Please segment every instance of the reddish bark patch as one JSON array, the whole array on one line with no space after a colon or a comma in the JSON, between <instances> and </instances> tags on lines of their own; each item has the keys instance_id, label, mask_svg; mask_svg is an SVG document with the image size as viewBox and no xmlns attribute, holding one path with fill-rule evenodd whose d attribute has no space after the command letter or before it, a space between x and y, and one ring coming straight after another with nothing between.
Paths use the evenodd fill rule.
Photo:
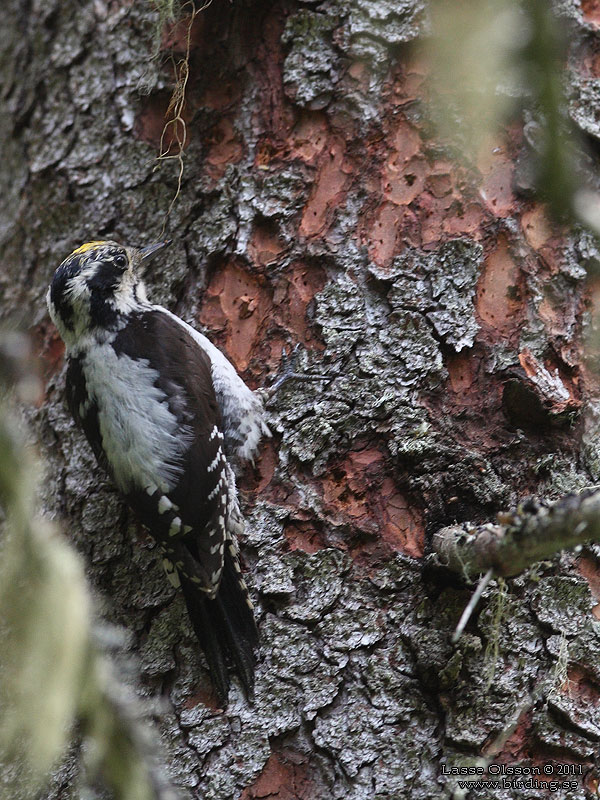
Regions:
<instances>
[{"instance_id":1,"label":"reddish bark patch","mask_svg":"<svg viewBox=\"0 0 600 800\"><path fill-rule=\"evenodd\" d=\"M207 167L207 171L213 179L218 180L223 176L228 165L237 163L241 160L243 153L243 148L233 124L232 120L223 116L219 121L210 131L204 142L207 149L205 160Z\"/></svg>"},{"instance_id":2,"label":"reddish bark patch","mask_svg":"<svg viewBox=\"0 0 600 800\"><path fill-rule=\"evenodd\" d=\"M371 257L380 268L385 268L404 245L419 247L435 246L451 237L463 235L481 239L481 228L488 214L474 189L469 190L472 197L467 196L468 181L454 165L443 159L431 160L425 153L419 132L404 119L400 117L385 140L385 147L378 150L383 164L381 172L381 186L371 186L367 169L363 181L375 200L383 196L384 201L371 213L366 235ZM499 171L493 163L487 170L485 177L485 196L495 214L508 213L504 180L499 186Z\"/></svg>"},{"instance_id":3,"label":"reddish bark patch","mask_svg":"<svg viewBox=\"0 0 600 800\"><path fill-rule=\"evenodd\" d=\"M351 453L340 468L333 470L322 479L323 500L329 514L336 517L342 517L359 527L368 518L368 511L366 495L366 473L364 464L358 470ZM381 455L376 451L378 460L381 460Z\"/></svg>"},{"instance_id":4,"label":"reddish bark patch","mask_svg":"<svg viewBox=\"0 0 600 800\"><path fill-rule=\"evenodd\" d=\"M270 224L257 224L254 228L248 246L248 253L252 261L256 264L263 266L275 263L279 255L285 250L285 245L280 239L276 231Z\"/></svg>"},{"instance_id":5,"label":"reddish bark patch","mask_svg":"<svg viewBox=\"0 0 600 800\"><path fill-rule=\"evenodd\" d=\"M578 70L581 76L585 78L596 78L600 77L600 50L597 40L591 38L582 43L578 48ZM596 1L599 11L600 11L600 2ZM598 18L600 20L600 12Z\"/></svg>"},{"instance_id":6,"label":"reddish bark patch","mask_svg":"<svg viewBox=\"0 0 600 800\"><path fill-rule=\"evenodd\" d=\"M272 481L278 461L278 455L273 444L272 440L268 440L266 445L262 445L260 456L258 460L256 471L259 477L257 482L252 488L253 495L258 497L263 495Z\"/></svg>"},{"instance_id":7,"label":"reddish bark patch","mask_svg":"<svg viewBox=\"0 0 600 800\"><path fill-rule=\"evenodd\" d=\"M494 764L504 764L509 767L519 764L529 767L540 767L540 775L533 778L540 781L545 780L564 780L560 776L559 765L577 764L583 763L575 759L567 753L558 755L556 748L552 748L552 752L548 753L544 748L540 749L536 744L535 735L532 730L532 711L526 711L520 717L516 728L503 745L502 750L499 754L490 751L490 746L496 743L497 733L490 737L489 744L483 747L483 754L491 758ZM497 773L488 773L488 778L497 780L502 776ZM552 773L546 773L545 768L552 768ZM586 767L593 765L589 762L583 762Z\"/></svg>"},{"instance_id":8,"label":"reddish bark patch","mask_svg":"<svg viewBox=\"0 0 600 800\"><path fill-rule=\"evenodd\" d=\"M396 205L409 205L422 191L428 171L428 164L420 154L421 140L417 131L401 119L400 123L388 140L390 145L389 154L384 164L383 177L383 197Z\"/></svg>"},{"instance_id":9,"label":"reddish bark patch","mask_svg":"<svg viewBox=\"0 0 600 800\"><path fill-rule=\"evenodd\" d=\"M327 547L327 543L324 539L320 531L316 527L313 521L307 521L296 520L284 527L284 534L289 544L291 550L300 550L309 554L317 552L323 548Z\"/></svg>"},{"instance_id":10,"label":"reddish bark patch","mask_svg":"<svg viewBox=\"0 0 600 800\"><path fill-rule=\"evenodd\" d=\"M373 509L376 504L381 502L380 489L384 474L384 455L374 447L349 452L345 459L339 463L330 465L327 475L320 481L320 488L327 517L338 525L349 524L352 528L372 536L376 533L376 524L373 514Z\"/></svg>"},{"instance_id":11,"label":"reddish bark patch","mask_svg":"<svg viewBox=\"0 0 600 800\"><path fill-rule=\"evenodd\" d=\"M287 11L283 4L275 3L260 28L256 30L254 39L248 38L248 42L252 41L253 51L248 67L250 73L257 86L256 96L259 102L256 108L255 121L256 130L266 132L266 136L272 143L277 152L285 143L295 119L291 106L286 101L283 86L283 53L281 39L287 16ZM261 15L257 12L256 21L261 20Z\"/></svg>"},{"instance_id":12,"label":"reddish bark patch","mask_svg":"<svg viewBox=\"0 0 600 800\"><path fill-rule=\"evenodd\" d=\"M512 190L512 185L514 169L514 162L509 155L505 153L502 147L497 147L486 146L478 160L478 166L482 175L482 182L480 193L488 209L496 216L505 217L513 213L516 200Z\"/></svg>"},{"instance_id":13,"label":"reddish bark patch","mask_svg":"<svg viewBox=\"0 0 600 800\"><path fill-rule=\"evenodd\" d=\"M411 507L406 498L396 490L394 482L391 478L386 478L381 489L381 502L379 510L383 524L380 532L382 538L392 549L420 559L424 555L425 535L424 522L422 512L418 509Z\"/></svg>"},{"instance_id":14,"label":"reddish bark patch","mask_svg":"<svg viewBox=\"0 0 600 800\"><path fill-rule=\"evenodd\" d=\"M189 41L190 52L202 44L202 39L205 19L202 13L196 15L192 23L191 15L186 16L174 22L168 22L162 32L160 49L163 51L168 50L174 53L185 54L187 51Z\"/></svg>"},{"instance_id":15,"label":"reddish bark patch","mask_svg":"<svg viewBox=\"0 0 600 800\"><path fill-rule=\"evenodd\" d=\"M448 187L449 177L433 172L426 182L426 186L430 186L433 180L433 191L424 191L417 197L412 205L419 220L420 232L419 237L424 247L436 246L440 242L463 234L475 239L481 238L481 228L486 216L486 212L479 203L465 200L460 191L453 189L449 193L445 191L444 186ZM439 183L440 177L444 183Z\"/></svg>"},{"instance_id":16,"label":"reddish bark patch","mask_svg":"<svg viewBox=\"0 0 600 800\"><path fill-rule=\"evenodd\" d=\"M578 321L587 299L571 292L557 292L549 289L537 309L539 317L543 322L548 338L552 342L553 348L559 359L558 366L559 370L565 367L575 368L572 380L577 386L579 393L579 384L582 375L586 374L586 355L583 350L587 348L590 355L594 349L593 337L583 338L579 335L573 336L573 330L575 326L579 327ZM594 375L590 373L585 375L589 390L596 381ZM558 261L562 257L557 248L552 250L552 256ZM547 254L544 254L544 261L548 262ZM595 307L594 297L591 306Z\"/></svg>"},{"instance_id":17,"label":"reddish bark patch","mask_svg":"<svg viewBox=\"0 0 600 800\"><path fill-rule=\"evenodd\" d=\"M236 264L230 263L216 274L207 288L199 319L201 324L210 330L219 330L224 331L223 347L239 371L245 370L248 366L252 351L262 340L266 319L272 314L272 303L268 293L255 277L249 274Z\"/></svg>"},{"instance_id":18,"label":"reddish bark patch","mask_svg":"<svg viewBox=\"0 0 600 800\"><path fill-rule=\"evenodd\" d=\"M562 692L570 696L576 696L582 705L593 706L600 706L600 688L590 677L586 672L575 664L571 664L568 669L566 679L560 688ZM589 718L589 714L585 715Z\"/></svg>"},{"instance_id":19,"label":"reddish bark patch","mask_svg":"<svg viewBox=\"0 0 600 800\"><path fill-rule=\"evenodd\" d=\"M300 232L303 236L312 237L322 232L330 221L333 211L342 204L352 170L345 162L345 141L339 137L332 136L321 158L318 173L309 199L304 209L300 228Z\"/></svg>"},{"instance_id":20,"label":"reddish bark patch","mask_svg":"<svg viewBox=\"0 0 600 800\"><path fill-rule=\"evenodd\" d=\"M347 523L354 529L361 531L370 538L375 536L386 545L389 550L401 552L417 557L423 556L425 536L421 510L412 507L404 496L397 490L394 480L385 473L385 461L383 453L375 448L366 447L359 450L351 451L342 463L330 469L328 474L321 482L324 505L328 516L339 524ZM362 545L352 551L356 557L366 551ZM367 546L366 550L373 549Z\"/></svg>"},{"instance_id":21,"label":"reddish bark patch","mask_svg":"<svg viewBox=\"0 0 600 800\"><path fill-rule=\"evenodd\" d=\"M494 763L507 765L522 764L526 766L536 766L542 768L542 780L545 773L543 771L545 765L552 765L554 769L550 779L556 779L558 773L557 764L565 764L582 763L565 754L558 757L554 748L552 755L543 749L535 746L535 739L532 729L532 711L524 711L520 717L516 728L503 745L502 750L499 754L489 753L489 747L495 743L497 735L492 735L488 743L483 749L483 754L491 756ZM582 671L575 667L569 670L567 678L560 690L571 694L575 693L583 699L586 707L591 703L596 706L599 699L597 687L590 685L588 679ZM497 774L488 776L494 779L498 778ZM584 699L589 695L589 700ZM589 719L589 707L587 716Z\"/></svg>"},{"instance_id":22,"label":"reddish bark patch","mask_svg":"<svg viewBox=\"0 0 600 800\"><path fill-rule=\"evenodd\" d=\"M538 251L549 242L553 234L544 206L540 204L535 204L534 206L523 213L521 219L521 225L526 239L528 243L534 250Z\"/></svg>"},{"instance_id":23,"label":"reddish bark patch","mask_svg":"<svg viewBox=\"0 0 600 800\"><path fill-rule=\"evenodd\" d=\"M159 150L162 142L162 153L171 155L179 152L179 142L183 142L184 128L180 121L166 124L173 116L168 113L171 95L165 92L161 92L146 98L134 123L134 134L137 138L150 144L154 149ZM184 150L189 142L189 124L191 115L185 103L182 113L182 117L188 129Z\"/></svg>"},{"instance_id":24,"label":"reddish bark patch","mask_svg":"<svg viewBox=\"0 0 600 800\"><path fill-rule=\"evenodd\" d=\"M507 337L517 335L516 317L520 314L522 307L518 287L520 276L519 266L511 255L506 237L499 237L496 248L487 256L477 288L476 308L480 319L499 334Z\"/></svg>"},{"instance_id":25,"label":"reddish bark patch","mask_svg":"<svg viewBox=\"0 0 600 800\"><path fill-rule=\"evenodd\" d=\"M263 343L260 355L266 371L270 373L275 373L281 364L283 353L289 353L289 339L288 335L270 333L267 341Z\"/></svg>"},{"instance_id":26,"label":"reddish bark patch","mask_svg":"<svg viewBox=\"0 0 600 800\"><path fill-rule=\"evenodd\" d=\"M206 108L219 112L225 111L228 107L237 106L242 95L242 86L239 82L229 81L224 81L223 83L219 82L216 86L209 86L202 96L201 105Z\"/></svg>"},{"instance_id":27,"label":"reddish bark patch","mask_svg":"<svg viewBox=\"0 0 600 800\"><path fill-rule=\"evenodd\" d=\"M389 86L390 90L389 101L392 108L400 108L417 100L422 100L424 93L423 84L431 70L426 59L416 47L413 52L403 59L399 59L393 68Z\"/></svg>"},{"instance_id":28,"label":"reddish bark patch","mask_svg":"<svg viewBox=\"0 0 600 800\"><path fill-rule=\"evenodd\" d=\"M428 170L426 161L422 158L418 157L413 158L405 164L399 164L396 157L391 157L388 162L385 169L384 178L383 196L388 200L398 205L408 205L422 192Z\"/></svg>"},{"instance_id":29,"label":"reddish bark patch","mask_svg":"<svg viewBox=\"0 0 600 800\"><path fill-rule=\"evenodd\" d=\"M577 559L577 567L579 572L587 581L591 592L594 598L600 602L600 566L594 557L583 555Z\"/></svg>"},{"instance_id":30,"label":"reddish bark patch","mask_svg":"<svg viewBox=\"0 0 600 800\"><path fill-rule=\"evenodd\" d=\"M39 362L42 378L45 384L58 373L63 366L64 360L65 346L56 329L50 321L41 323L28 331L32 344L32 354Z\"/></svg>"},{"instance_id":31,"label":"reddish bark patch","mask_svg":"<svg viewBox=\"0 0 600 800\"><path fill-rule=\"evenodd\" d=\"M290 150L289 155L291 159L297 158L309 165L315 165L327 142L329 128L326 116L321 113L314 113L304 112L298 120L291 133L290 140Z\"/></svg>"},{"instance_id":32,"label":"reddish bark patch","mask_svg":"<svg viewBox=\"0 0 600 800\"><path fill-rule=\"evenodd\" d=\"M600 27L600 0L581 0L581 10L584 17L587 22Z\"/></svg>"},{"instance_id":33,"label":"reddish bark patch","mask_svg":"<svg viewBox=\"0 0 600 800\"><path fill-rule=\"evenodd\" d=\"M318 292L322 290L326 282L326 275L323 269L318 266L297 262L290 267L286 273L279 276L273 297L273 303L275 307L275 319L280 326L290 331L294 339L317 349L323 349L322 343L318 340L308 324L307 312L308 306Z\"/></svg>"},{"instance_id":34,"label":"reddish bark patch","mask_svg":"<svg viewBox=\"0 0 600 800\"><path fill-rule=\"evenodd\" d=\"M453 183L451 169L449 164L447 170L443 168L439 171L430 173L425 183L426 190L436 198L439 199L448 195L453 191Z\"/></svg>"},{"instance_id":35,"label":"reddish bark patch","mask_svg":"<svg viewBox=\"0 0 600 800\"><path fill-rule=\"evenodd\" d=\"M307 764L303 757L294 755L294 760L287 758L284 754L272 753L265 765L260 775L252 786L246 788L240 796L240 800L290 800L312 800L316 797L314 783L309 777Z\"/></svg>"},{"instance_id":36,"label":"reddish bark patch","mask_svg":"<svg viewBox=\"0 0 600 800\"><path fill-rule=\"evenodd\" d=\"M536 204L522 214L521 223L527 242L541 258L551 274L555 274L559 271L561 266L564 238L567 233L567 229L548 219L544 205Z\"/></svg>"},{"instance_id":37,"label":"reddish bark patch","mask_svg":"<svg viewBox=\"0 0 600 800\"><path fill-rule=\"evenodd\" d=\"M515 729L505 742L503 746L502 751L498 754L493 753L493 762L501 764L510 764L527 762L531 755L531 711L525 711L520 716ZM488 754L491 746L495 744L498 735L494 733L486 744L482 749L484 756Z\"/></svg>"},{"instance_id":38,"label":"reddish bark patch","mask_svg":"<svg viewBox=\"0 0 600 800\"><path fill-rule=\"evenodd\" d=\"M221 710L218 701L216 693L211 687L207 688L200 688L183 702L183 708L190 709L200 704L213 711L217 711Z\"/></svg>"},{"instance_id":39,"label":"reddish bark patch","mask_svg":"<svg viewBox=\"0 0 600 800\"><path fill-rule=\"evenodd\" d=\"M392 131L388 139L392 153L387 166L394 164L400 168L421 152L422 145L421 138L417 130L400 117L397 125Z\"/></svg>"},{"instance_id":40,"label":"reddish bark patch","mask_svg":"<svg viewBox=\"0 0 600 800\"><path fill-rule=\"evenodd\" d=\"M541 302L538 307L538 313L549 336L555 338L566 335L566 317L570 316L571 310L565 302L564 296L554 298L550 296L546 296Z\"/></svg>"},{"instance_id":41,"label":"reddish bark patch","mask_svg":"<svg viewBox=\"0 0 600 800\"><path fill-rule=\"evenodd\" d=\"M447 215L443 216L442 223L442 238L457 237L455 236L466 235L476 239L481 238L481 229L485 220L486 216L485 212L480 205L474 202L469 202L455 201L450 205ZM442 199L436 204L438 209L444 209L445 205ZM424 232L423 237L424 243L429 241ZM433 219L429 221L429 229L431 230Z\"/></svg>"},{"instance_id":42,"label":"reddish bark patch","mask_svg":"<svg viewBox=\"0 0 600 800\"><path fill-rule=\"evenodd\" d=\"M370 229L367 233L367 240L370 245L370 255L373 261L381 268L389 267L392 260L399 250L399 242L408 238L411 244L417 246L421 243L417 233L416 242L412 236L406 236L406 230L412 220L414 230L418 225L414 214L405 208L396 205L392 203L383 203L379 208Z\"/></svg>"},{"instance_id":43,"label":"reddish bark patch","mask_svg":"<svg viewBox=\"0 0 600 800\"><path fill-rule=\"evenodd\" d=\"M371 259L382 269L388 267L397 253L406 245L421 246L420 223L411 204L415 204L422 195L425 183L430 173L430 167L421 152L422 144L419 132L400 117L383 141L375 139L368 145L373 154L371 159L375 164L375 153L382 163L381 173L372 175L368 169L364 170L363 181L376 203L367 214L362 239L369 249Z\"/></svg>"},{"instance_id":44,"label":"reddish bark patch","mask_svg":"<svg viewBox=\"0 0 600 800\"><path fill-rule=\"evenodd\" d=\"M449 353L445 360L445 365L448 371L450 385L453 392L461 397L470 392L476 377L476 371L478 364L473 353L469 350L464 350L459 353Z\"/></svg>"}]
</instances>

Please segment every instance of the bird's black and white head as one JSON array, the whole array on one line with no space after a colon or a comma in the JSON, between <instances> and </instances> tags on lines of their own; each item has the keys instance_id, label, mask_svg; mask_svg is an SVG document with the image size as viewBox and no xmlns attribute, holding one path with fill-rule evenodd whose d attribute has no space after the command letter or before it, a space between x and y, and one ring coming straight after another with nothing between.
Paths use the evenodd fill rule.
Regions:
<instances>
[{"instance_id":1,"label":"bird's black and white head","mask_svg":"<svg viewBox=\"0 0 600 800\"><path fill-rule=\"evenodd\" d=\"M94 241L82 245L70 254L61 264L56 271L47 294L47 302L51 317L67 346L74 346L86 335L101 335L103 331L116 331L122 327L127 315L148 305L144 286L137 274L140 263L169 243L162 242L140 249L121 245L113 241Z\"/></svg>"}]
</instances>

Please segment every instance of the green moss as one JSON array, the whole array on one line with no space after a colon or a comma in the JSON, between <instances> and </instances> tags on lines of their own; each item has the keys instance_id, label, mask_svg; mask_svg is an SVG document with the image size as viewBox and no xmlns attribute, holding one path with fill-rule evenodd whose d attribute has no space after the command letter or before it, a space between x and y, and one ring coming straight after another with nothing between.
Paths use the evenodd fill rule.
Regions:
<instances>
[{"instance_id":1,"label":"green moss","mask_svg":"<svg viewBox=\"0 0 600 800\"><path fill-rule=\"evenodd\" d=\"M486 676L486 691L488 691L492 685L494 678L499 655L500 641L500 633L507 607L506 601L508 592L508 588L505 580L499 577L489 608L489 616L488 639L484 655L484 668Z\"/></svg>"},{"instance_id":2,"label":"green moss","mask_svg":"<svg viewBox=\"0 0 600 800\"><path fill-rule=\"evenodd\" d=\"M168 23L173 23L185 13L185 6L191 7L195 6L193 0L148 0L149 4L156 13L153 28L153 34L154 48L153 57L157 58L159 54L161 38L165 28Z\"/></svg>"}]
</instances>

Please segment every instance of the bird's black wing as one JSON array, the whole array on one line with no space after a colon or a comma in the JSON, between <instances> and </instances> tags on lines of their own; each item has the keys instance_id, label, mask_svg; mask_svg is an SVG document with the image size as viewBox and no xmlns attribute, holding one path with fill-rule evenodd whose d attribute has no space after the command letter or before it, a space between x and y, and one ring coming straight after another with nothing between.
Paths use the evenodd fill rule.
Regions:
<instances>
[{"instance_id":1,"label":"bird's black wing","mask_svg":"<svg viewBox=\"0 0 600 800\"><path fill-rule=\"evenodd\" d=\"M135 487L127 497L152 534L173 557L179 556L180 571L189 572L189 578L200 581L200 588L213 597L222 573L226 537L227 501L226 480L227 466L222 447L221 418L213 387L209 358L174 320L164 313L151 310L133 315L112 343L116 353L137 360L143 359L156 375L154 385L162 394L170 412L177 421L180 452L176 460L167 466L175 477L168 489L159 488L159 480L153 485Z\"/></svg>"}]
</instances>

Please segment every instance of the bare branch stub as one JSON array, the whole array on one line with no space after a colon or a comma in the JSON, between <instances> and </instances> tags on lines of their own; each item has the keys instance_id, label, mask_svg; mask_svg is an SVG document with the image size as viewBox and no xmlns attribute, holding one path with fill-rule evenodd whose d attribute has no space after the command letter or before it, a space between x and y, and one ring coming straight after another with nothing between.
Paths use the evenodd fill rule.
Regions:
<instances>
[{"instance_id":1,"label":"bare branch stub","mask_svg":"<svg viewBox=\"0 0 600 800\"><path fill-rule=\"evenodd\" d=\"M488 524L476 527L456 525L443 528L434 535L432 545L441 562L452 571L461 574L466 578L471 578L492 568L497 575L513 576L540 560L551 557L560 551L600 539L600 489L595 487L576 494L571 494L550 505L537 507L533 513L526 510L519 510L508 524Z\"/></svg>"}]
</instances>

